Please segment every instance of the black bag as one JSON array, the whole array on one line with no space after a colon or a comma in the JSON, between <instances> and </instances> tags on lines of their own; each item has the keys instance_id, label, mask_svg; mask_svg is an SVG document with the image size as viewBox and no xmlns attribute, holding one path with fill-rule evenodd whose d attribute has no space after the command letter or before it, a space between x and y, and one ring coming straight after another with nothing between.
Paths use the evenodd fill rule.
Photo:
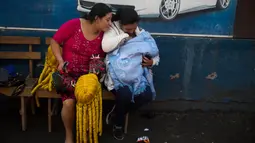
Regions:
<instances>
[{"instance_id":1,"label":"black bag","mask_svg":"<svg viewBox=\"0 0 255 143\"><path fill-rule=\"evenodd\" d=\"M72 93L74 92L74 88L75 86L76 80L70 76L66 73L62 73L57 71L52 74L53 82L54 83L52 83L58 94L65 94L69 95L67 94Z\"/></svg>"},{"instance_id":2,"label":"black bag","mask_svg":"<svg viewBox=\"0 0 255 143\"><path fill-rule=\"evenodd\" d=\"M17 96L23 92L25 88L26 84L25 84L27 77L24 76L24 75L17 73L13 76L9 75L8 70L7 70L3 68L1 68L0 71L0 87L16 87L13 91L11 95L12 96Z\"/></svg>"},{"instance_id":3,"label":"black bag","mask_svg":"<svg viewBox=\"0 0 255 143\"><path fill-rule=\"evenodd\" d=\"M10 87L19 86L23 84L25 84L26 78L24 75L17 73L16 75L12 76L9 75L7 76L8 78L7 82L6 80L0 81L0 86L3 87Z\"/></svg>"},{"instance_id":4,"label":"black bag","mask_svg":"<svg viewBox=\"0 0 255 143\"><path fill-rule=\"evenodd\" d=\"M64 94L69 95L69 93L73 93L74 91L74 89L76 81L74 78L69 75L67 70L68 62L65 62L63 68L63 70L61 71L57 71L52 74L53 81L52 82L54 83L52 83L58 94Z\"/></svg>"}]
</instances>

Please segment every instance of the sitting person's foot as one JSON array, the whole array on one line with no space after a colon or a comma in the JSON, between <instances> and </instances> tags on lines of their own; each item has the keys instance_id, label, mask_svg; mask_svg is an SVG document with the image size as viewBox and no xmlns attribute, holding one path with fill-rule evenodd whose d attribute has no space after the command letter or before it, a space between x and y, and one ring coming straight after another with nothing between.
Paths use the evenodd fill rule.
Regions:
<instances>
[{"instance_id":1,"label":"sitting person's foot","mask_svg":"<svg viewBox=\"0 0 255 143\"><path fill-rule=\"evenodd\" d=\"M124 138L124 131L122 127L117 126L113 126L113 135L116 140L123 140Z\"/></svg>"},{"instance_id":2,"label":"sitting person's foot","mask_svg":"<svg viewBox=\"0 0 255 143\"><path fill-rule=\"evenodd\" d=\"M72 135L67 135L65 139L65 143L74 143L74 137L73 139Z\"/></svg>"},{"instance_id":3,"label":"sitting person's foot","mask_svg":"<svg viewBox=\"0 0 255 143\"><path fill-rule=\"evenodd\" d=\"M110 112L107 114L106 119L106 124L109 125L111 123L114 116L114 113L115 105L114 105Z\"/></svg>"},{"instance_id":4,"label":"sitting person's foot","mask_svg":"<svg viewBox=\"0 0 255 143\"><path fill-rule=\"evenodd\" d=\"M72 139L68 140L67 138L65 141L65 143L74 143Z\"/></svg>"}]
</instances>

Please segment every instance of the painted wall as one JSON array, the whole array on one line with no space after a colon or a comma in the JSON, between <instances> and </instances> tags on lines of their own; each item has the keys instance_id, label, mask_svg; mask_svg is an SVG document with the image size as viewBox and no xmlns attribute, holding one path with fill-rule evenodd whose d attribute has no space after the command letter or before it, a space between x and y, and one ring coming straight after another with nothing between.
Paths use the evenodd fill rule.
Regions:
<instances>
[{"instance_id":1,"label":"painted wall","mask_svg":"<svg viewBox=\"0 0 255 143\"><path fill-rule=\"evenodd\" d=\"M232 101L239 102L255 102L254 90L255 86L255 66L254 62L255 58L254 41L250 40L238 40L219 38L205 38L175 37L171 36L165 37L155 36L156 41L159 46L161 59L160 65L154 69L155 85L157 90L158 96L157 100L179 99L216 102L228 102ZM69 0L43 0L36 1L28 0L27 3L16 1L7 1L0 5L0 26L19 27L50 28L56 29L64 22L72 18L80 16L76 10L77 2ZM141 23L142 27L152 32L166 33L170 31L174 33L197 34L232 35L235 10L236 0L232 0L230 7L223 11L219 11L209 10L204 13L198 12L186 15L182 15L178 17L173 21L166 22L154 20L146 20ZM43 42L45 37L54 35L53 32L8 31L0 31L0 35L40 36ZM15 64L19 70L25 73L28 72L27 61L1 61L0 65ZM45 52L47 48L46 44L42 44L35 50ZM13 48L4 45L0 45L0 50L13 50ZM40 68L36 68L37 77L41 70ZM37 61L36 64L43 61Z\"/></svg>"},{"instance_id":2,"label":"painted wall","mask_svg":"<svg viewBox=\"0 0 255 143\"><path fill-rule=\"evenodd\" d=\"M57 29L62 24L68 20L74 18L81 16L77 10L77 0L36 0L38 1L31 0L27 0L26 2L15 0L10 1L6 1L0 5L0 26L5 27L5 26L14 27L22 27L45 28L50 28ZM162 33L170 33L193 34L203 34L226 35L232 35L233 31L233 26L237 1L238 0L230 0L230 4L226 9L220 10L216 8L212 8L205 10L201 10L193 12L189 12L184 14L178 14L174 19L170 20L163 20L159 18L147 18L142 21L141 24L142 27L151 32ZM194 9L199 6L199 3L206 4L210 1L217 1L215 0L194 0L186 1L188 0L183 0L183 4L180 5L186 5L190 3L198 3L190 9ZM119 3L128 3L132 5L134 1L125 2L128 0L120 0ZM109 3L114 0L95 0L100 2L103 1ZM136 1L137 3L141 1Z\"/></svg>"},{"instance_id":3,"label":"painted wall","mask_svg":"<svg viewBox=\"0 0 255 143\"><path fill-rule=\"evenodd\" d=\"M217 39L201 38L184 38L162 37L157 37L157 42L160 46L161 62L160 66L155 69L156 86L160 99L181 99L205 101L218 102L227 102L231 101L240 102L255 102L254 92L255 94L255 71L254 56L255 52L254 48L255 46L254 41L248 40Z\"/></svg>"}]
</instances>

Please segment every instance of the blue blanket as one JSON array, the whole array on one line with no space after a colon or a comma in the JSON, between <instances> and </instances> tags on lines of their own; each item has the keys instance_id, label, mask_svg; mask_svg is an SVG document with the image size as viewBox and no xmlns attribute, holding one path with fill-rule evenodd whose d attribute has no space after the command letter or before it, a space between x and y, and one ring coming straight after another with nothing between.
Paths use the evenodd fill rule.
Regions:
<instances>
[{"instance_id":1,"label":"blue blanket","mask_svg":"<svg viewBox=\"0 0 255 143\"><path fill-rule=\"evenodd\" d=\"M114 89L118 90L117 89L124 86L128 86L133 95L132 98L133 102L134 97L145 91L146 87L149 85L153 94L153 98L155 99L156 94L153 83L152 73L150 73L148 68L142 67L142 57L146 55L150 55L152 58L156 56L157 56L159 51L155 41L148 32L147 32L143 30L141 33L134 38L128 41L123 45L118 48L112 52L108 54L109 62L110 62L109 67L109 72L114 84Z\"/></svg>"}]
</instances>

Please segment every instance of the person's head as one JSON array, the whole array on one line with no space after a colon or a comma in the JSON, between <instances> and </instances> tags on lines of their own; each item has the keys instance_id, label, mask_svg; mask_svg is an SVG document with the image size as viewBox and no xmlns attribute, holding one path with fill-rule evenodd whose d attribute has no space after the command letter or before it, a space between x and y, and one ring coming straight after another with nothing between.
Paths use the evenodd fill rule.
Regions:
<instances>
[{"instance_id":1,"label":"person's head","mask_svg":"<svg viewBox=\"0 0 255 143\"><path fill-rule=\"evenodd\" d=\"M136 11L132 8L122 8L118 9L115 15L114 15L112 20L115 21L119 21L122 29L123 31L131 35L133 35L134 34L140 20L140 18Z\"/></svg>"},{"instance_id":2,"label":"person's head","mask_svg":"<svg viewBox=\"0 0 255 143\"><path fill-rule=\"evenodd\" d=\"M95 24L99 30L103 31L107 31L111 25L112 11L112 9L107 5L102 3L98 3L94 5L89 13L85 14L82 18L86 19L87 20L92 24Z\"/></svg>"}]
</instances>

